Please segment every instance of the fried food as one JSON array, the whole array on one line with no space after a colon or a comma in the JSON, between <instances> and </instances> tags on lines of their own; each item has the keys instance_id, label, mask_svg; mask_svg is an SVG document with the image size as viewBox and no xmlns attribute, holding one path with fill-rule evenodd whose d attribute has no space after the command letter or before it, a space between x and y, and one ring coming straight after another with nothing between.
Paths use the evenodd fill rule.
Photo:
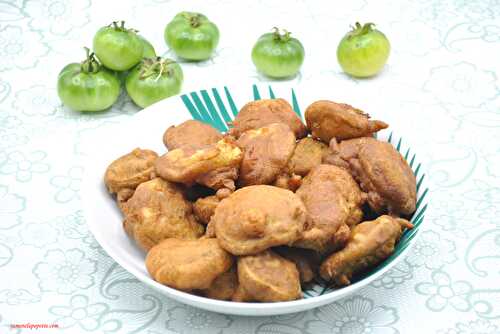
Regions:
<instances>
[{"instance_id":1,"label":"fried food","mask_svg":"<svg viewBox=\"0 0 500 334\"><path fill-rule=\"evenodd\" d=\"M243 134L246 130L253 130L275 123L279 123L287 125L294 134L296 138L304 138L307 134L307 130L306 128L300 119L295 113L289 103L283 99L279 98L277 99L263 99L247 103L239 112L232 124L234 126L230 129L229 133L237 138Z\"/></svg>"},{"instance_id":2,"label":"fried food","mask_svg":"<svg viewBox=\"0 0 500 334\"><path fill-rule=\"evenodd\" d=\"M216 208L220 202L220 200L217 196L214 195L200 198L194 203L193 208L194 214L198 221L204 224L208 224L215 211Z\"/></svg>"},{"instance_id":3,"label":"fried food","mask_svg":"<svg viewBox=\"0 0 500 334\"><path fill-rule=\"evenodd\" d=\"M240 176L238 181L241 186L264 184L272 184L287 165L292 155L295 148L295 137L292 131L286 125L278 123L274 123L255 130L249 130L242 134L237 142L238 146L242 148L244 152L240 168Z\"/></svg>"},{"instance_id":4,"label":"fried food","mask_svg":"<svg viewBox=\"0 0 500 334\"><path fill-rule=\"evenodd\" d=\"M159 176L168 181L182 183L187 185L191 185L196 182L214 189L227 188L234 189L234 181L238 174L238 168L243 155L242 151L234 142L231 138L226 137L213 144L208 145L201 148L195 148L191 146L185 146L173 150L158 158L155 165L155 170Z\"/></svg>"},{"instance_id":5,"label":"fried food","mask_svg":"<svg viewBox=\"0 0 500 334\"><path fill-rule=\"evenodd\" d=\"M238 279L236 266L232 266L230 270L222 274L215 279L212 283L209 288L201 291L201 294L206 297L209 298L221 300L231 300L237 289L238 285Z\"/></svg>"},{"instance_id":6,"label":"fried food","mask_svg":"<svg viewBox=\"0 0 500 334\"><path fill-rule=\"evenodd\" d=\"M339 286L349 285L352 276L378 264L388 257L393 253L395 245L401 236L404 228L412 228L412 224L404 219L383 215L372 221L366 221L354 227L350 238L345 248L329 256L321 265L320 270L320 274L322 278L328 281L332 281Z\"/></svg>"},{"instance_id":7,"label":"fried food","mask_svg":"<svg viewBox=\"0 0 500 334\"><path fill-rule=\"evenodd\" d=\"M343 141L338 145L334 140L331 145L333 158L328 159L330 163L348 168L361 187L368 195L368 204L378 214L387 212L392 215L409 215L415 211L416 203L416 179L410 167L399 152L391 144L367 137Z\"/></svg>"},{"instance_id":8,"label":"fried food","mask_svg":"<svg viewBox=\"0 0 500 334\"><path fill-rule=\"evenodd\" d=\"M302 182L302 177L299 175L294 174L290 175L289 173L285 172L278 176L273 184L273 186L279 187L281 188L290 190L294 192L301 186Z\"/></svg>"},{"instance_id":9,"label":"fried food","mask_svg":"<svg viewBox=\"0 0 500 334\"><path fill-rule=\"evenodd\" d=\"M332 252L343 247L349 237L350 231L349 227L361 222L363 214L361 207L366 199L366 195L362 193L355 181L348 172L341 168L329 165L322 164L313 168L309 174L305 177L301 186L296 193L302 200L306 208L311 228L303 233L303 237L293 245L314 250L320 253Z\"/></svg>"},{"instance_id":10,"label":"fried food","mask_svg":"<svg viewBox=\"0 0 500 334\"><path fill-rule=\"evenodd\" d=\"M110 193L114 194L116 193L119 206L123 209L124 207L124 203L133 195L134 191L138 185L149 180L154 177L154 164L158 156L154 151L137 148L131 152L117 159L110 164L106 170L104 177L104 181L107 188Z\"/></svg>"},{"instance_id":11,"label":"fried food","mask_svg":"<svg viewBox=\"0 0 500 334\"><path fill-rule=\"evenodd\" d=\"M267 185L258 185L241 188L225 199L217 206L210 222L215 224L215 234L221 246L229 252L235 255L255 254L273 246L284 245L290 245L301 237L306 227L306 210L300 198L291 191Z\"/></svg>"},{"instance_id":12,"label":"fried food","mask_svg":"<svg viewBox=\"0 0 500 334\"><path fill-rule=\"evenodd\" d=\"M222 274L230 269L233 263L233 257L220 247L216 239L181 240L181 239L170 238L164 240L149 251L146 258L146 267L153 279L160 283L179 290L188 291L199 289L207 289L211 287L213 282Z\"/></svg>"},{"instance_id":13,"label":"fried food","mask_svg":"<svg viewBox=\"0 0 500 334\"><path fill-rule=\"evenodd\" d=\"M328 146L325 144L319 141L309 137L302 139L298 141L293 154L288 164L288 168L290 172L298 175L303 176L307 175L312 168L322 163L322 159L328 152Z\"/></svg>"},{"instance_id":14,"label":"fried food","mask_svg":"<svg viewBox=\"0 0 500 334\"><path fill-rule=\"evenodd\" d=\"M239 301L276 302L293 300L301 298L302 296L298 270L294 263L284 258L269 250L258 254L239 257L237 262L239 286L233 298L233 301Z\"/></svg>"},{"instance_id":15,"label":"fried food","mask_svg":"<svg viewBox=\"0 0 500 334\"><path fill-rule=\"evenodd\" d=\"M341 104L330 101L322 100L313 103L306 109L305 116L308 129L311 131L313 137L321 139L324 143L329 143L332 138L336 138L338 141L342 140L360 137L369 136L378 131L389 127L386 123L377 120L373 121L369 120L369 115L360 110L353 107L347 104Z\"/></svg>"},{"instance_id":16,"label":"fried food","mask_svg":"<svg viewBox=\"0 0 500 334\"><path fill-rule=\"evenodd\" d=\"M136 242L142 249L148 250L162 240L167 238L194 239L201 237L204 232L203 226L197 223L192 212L192 205L184 197L180 188L175 184L156 178L139 185L131 199L127 203L127 209L123 225L125 230Z\"/></svg>"},{"instance_id":17,"label":"fried food","mask_svg":"<svg viewBox=\"0 0 500 334\"><path fill-rule=\"evenodd\" d=\"M171 126L164 132L163 141L168 150L172 150L186 146L190 146L196 148L203 147L217 142L222 139L222 135L218 130L207 124L196 120L188 120L176 126Z\"/></svg>"},{"instance_id":18,"label":"fried food","mask_svg":"<svg viewBox=\"0 0 500 334\"><path fill-rule=\"evenodd\" d=\"M295 263L300 275L300 281L302 284L311 282L315 276L320 263L320 258L316 252L310 250L298 248L288 247L278 247L274 249L278 254L287 259Z\"/></svg>"}]
</instances>

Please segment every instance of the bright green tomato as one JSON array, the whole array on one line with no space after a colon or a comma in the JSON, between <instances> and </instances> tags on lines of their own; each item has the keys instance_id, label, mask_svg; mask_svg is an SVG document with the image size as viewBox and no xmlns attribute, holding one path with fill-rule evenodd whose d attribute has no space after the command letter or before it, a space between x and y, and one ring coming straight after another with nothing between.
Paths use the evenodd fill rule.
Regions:
<instances>
[{"instance_id":1,"label":"bright green tomato","mask_svg":"<svg viewBox=\"0 0 500 334\"><path fill-rule=\"evenodd\" d=\"M362 26L357 22L352 31L348 32L340 42L337 49L337 55L338 61L344 71L348 74L357 77L370 77L378 73L384 66L390 54L390 43L383 33L373 28L374 23L368 23Z\"/></svg>"},{"instance_id":2,"label":"bright green tomato","mask_svg":"<svg viewBox=\"0 0 500 334\"><path fill-rule=\"evenodd\" d=\"M154 58L156 57L156 53L154 48L152 44L142 36L138 35L138 36L141 41L143 45L143 53L142 57L145 58Z\"/></svg>"},{"instance_id":3,"label":"bright green tomato","mask_svg":"<svg viewBox=\"0 0 500 334\"><path fill-rule=\"evenodd\" d=\"M121 25L119 27L117 22L113 22L113 24L99 29L93 40L93 47L95 53L103 65L110 69L118 71L124 71L129 69L139 63L143 56L143 43L134 29L126 29L124 26L124 21L121 21Z\"/></svg>"},{"instance_id":4,"label":"bright green tomato","mask_svg":"<svg viewBox=\"0 0 500 334\"><path fill-rule=\"evenodd\" d=\"M183 73L181 67L175 62L169 59L164 59L158 57L154 59L150 58L145 59L130 72L125 81L125 86L129 95L136 104L143 108L168 97L178 94L180 92L183 80Z\"/></svg>"},{"instance_id":5,"label":"bright green tomato","mask_svg":"<svg viewBox=\"0 0 500 334\"><path fill-rule=\"evenodd\" d=\"M58 79L58 94L62 102L71 109L78 111L100 111L109 108L118 98L120 91L120 81L113 73L100 65L95 58L93 54L90 55L87 48L87 59L81 63L73 63L64 67L59 74Z\"/></svg>"},{"instance_id":6,"label":"bright green tomato","mask_svg":"<svg viewBox=\"0 0 500 334\"><path fill-rule=\"evenodd\" d=\"M189 60L194 60L196 61L209 59L218 44L219 38L219 31L216 25L207 19L205 15L199 13L189 12L181 12L175 16L171 22L167 24L164 33L164 37L167 44L175 53L179 57Z\"/></svg>"},{"instance_id":7,"label":"bright green tomato","mask_svg":"<svg viewBox=\"0 0 500 334\"><path fill-rule=\"evenodd\" d=\"M303 46L299 40L290 37L290 33L286 31L282 36L276 27L274 33L266 33L259 38L252 50L252 60L258 70L267 76L274 78L285 78L295 75L299 70L304 60L305 52Z\"/></svg>"}]
</instances>

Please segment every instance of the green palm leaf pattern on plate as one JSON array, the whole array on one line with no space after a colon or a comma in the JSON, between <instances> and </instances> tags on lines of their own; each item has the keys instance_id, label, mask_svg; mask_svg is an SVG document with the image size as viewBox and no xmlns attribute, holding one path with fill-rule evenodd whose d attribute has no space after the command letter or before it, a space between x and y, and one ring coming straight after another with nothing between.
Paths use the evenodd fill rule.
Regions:
<instances>
[{"instance_id":1,"label":"green palm leaf pattern on plate","mask_svg":"<svg viewBox=\"0 0 500 334\"><path fill-rule=\"evenodd\" d=\"M182 95L181 98L185 106L191 115L193 119L201 121L211 125L224 133L230 127L230 123L238 113L239 110L228 88L224 86L224 92L220 94L216 88L211 89L211 95L207 90L203 90ZM417 235L419 228L424 220L428 204L422 205L424 203L428 193L428 189L420 189L426 174L420 175L421 171L421 163L417 163L415 154L411 155L411 148L403 149L403 139L399 138L396 143L392 131L386 141L390 143L402 154L412 169L417 180L417 197L416 210L410 220L415 227L410 230L405 230L392 255L376 267L355 277L352 281L352 284L358 282L372 275L381 270L390 264L410 245L410 241ZM324 294L334 290L323 280L317 278L316 283L304 290L304 298L309 298ZM291 88L291 99L294 112L304 121L295 91ZM253 85L252 90L254 100L259 100L262 98L257 85ZM270 84L268 87L269 98L277 98ZM224 95L226 101L222 100ZM410 160L407 159L411 156Z\"/></svg>"}]
</instances>

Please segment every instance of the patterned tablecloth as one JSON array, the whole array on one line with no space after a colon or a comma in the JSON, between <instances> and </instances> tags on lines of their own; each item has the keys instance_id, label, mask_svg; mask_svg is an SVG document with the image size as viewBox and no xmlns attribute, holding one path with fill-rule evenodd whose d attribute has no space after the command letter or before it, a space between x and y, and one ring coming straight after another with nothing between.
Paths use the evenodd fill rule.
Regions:
<instances>
[{"instance_id":1,"label":"patterned tablecloth","mask_svg":"<svg viewBox=\"0 0 500 334\"><path fill-rule=\"evenodd\" d=\"M335 5L331 2L255 0L246 3L226 0L184 1L152 0L140 1L40 0L4 0L0 5L0 333L10 333L10 324L58 324L64 333L193 333L198 334L237 333L276 334L323 333L500 333L500 100L499 62L500 48L500 3L496 0L394 0L382 1L354 0ZM274 26L286 27L302 40L307 52L304 67L291 84L312 85L352 91L355 99L347 102L369 108L369 101L364 101L365 93L374 92L392 116L388 121L414 142L425 165L431 190L431 207L428 212L423 233L409 256L384 276L357 293L333 304L303 313L272 317L238 317L206 312L174 302L143 285L122 269L101 249L87 229L81 208L80 189L84 162L90 151L98 149L87 144L94 131L133 116L138 110L124 94L109 112L90 115L72 112L62 107L55 91L57 72L67 63L82 60L84 44L90 46L95 30L115 20L124 19L152 41L159 53L171 56L163 41L163 27L172 16L183 9L201 11L218 24L221 31L221 42L214 58L204 63L182 63L185 75L184 91L238 82L257 82L266 80L256 74L250 59L250 50L257 37ZM336 46L341 37L355 20L376 22L389 38L393 47L389 63L382 75L370 80L354 80L341 73L335 57ZM109 138L114 143L119 144L119 138ZM53 328L38 332L54 333ZM13 333L31 330L12 329ZM384 110L376 113L383 118Z\"/></svg>"}]
</instances>

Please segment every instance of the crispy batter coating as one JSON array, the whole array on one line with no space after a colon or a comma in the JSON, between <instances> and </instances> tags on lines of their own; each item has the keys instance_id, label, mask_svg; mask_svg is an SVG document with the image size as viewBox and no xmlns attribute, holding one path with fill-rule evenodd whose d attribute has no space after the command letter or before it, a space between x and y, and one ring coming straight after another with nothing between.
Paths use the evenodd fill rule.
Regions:
<instances>
[{"instance_id":1,"label":"crispy batter coating","mask_svg":"<svg viewBox=\"0 0 500 334\"><path fill-rule=\"evenodd\" d=\"M291 261L296 265L300 275L300 280L302 284L311 282L314 278L318 269L320 263L320 259L319 254L315 252L310 250L298 248L286 247L278 247L274 249L278 254L287 259Z\"/></svg>"},{"instance_id":2,"label":"crispy batter coating","mask_svg":"<svg viewBox=\"0 0 500 334\"><path fill-rule=\"evenodd\" d=\"M393 253L395 245L401 236L403 228L412 228L412 224L404 219L383 215L372 221L366 221L354 227L350 238L345 248L329 256L321 265L320 270L320 274L322 278L328 281L332 281L339 286L349 285L352 276L380 263Z\"/></svg>"},{"instance_id":3,"label":"crispy batter coating","mask_svg":"<svg viewBox=\"0 0 500 334\"><path fill-rule=\"evenodd\" d=\"M216 239L181 240L181 239L170 238L164 240L149 251L146 258L146 267L153 279L160 283L179 290L188 291L198 289L208 289L217 277L229 270L233 263L233 257L220 247Z\"/></svg>"},{"instance_id":4,"label":"crispy batter coating","mask_svg":"<svg viewBox=\"0 0 500 334\"><path fill-rule=\"evenodd\" d=\"M119 206L123 208L124 203L133 195L134 191L138 185L149 180L154 177L154 164L158 156L154 151L137 148L131 152L117 159L110 164L106 170L104 177L104 181L107 188L110 193L116 193Z\"/></svg>"},{"instance_id":5,"label":"crispy batter coating","mask_svg":"<svg viewBox=\"0 0 500 334\"><path fill-rule=\"evenodd\" d=\"M236 291L238 286L238 282L237 271L236 266L232 266L230 270L222 274L215 279L212 283L209 288L201 291L202 295L209 298L221 300L231 300Z\"/></svg>"},{"instance_id":6,"label":"crispy batter coating","mask_svg":"<svg viewBox=\"0 0 500 334\"><path fill-rule=\"evenodd\" d=\"M207 124L196 120L188 120L176 126L171 126L164 132L163 141L168 150L173 150L185 146L189 146L197 148L212 144L222 139L222 135L218 130Z\"/></svg>"},{"instance_id":7,"label":"crispy batter coating","mask_svg":"<svg viewBox=\"0 0 500 334\"><path fill-rule=\"evenodd\" d=\"M215 211L216 208L220 202L220 200L217 196L214 195L200 198L194 203L193 208L194 214L198 221L204 224L208 224Z\"/></svg>"},{"instance_id":8,"label":"crispy batter coating","mask_svg":"<svg viewBox=\"0 0 500 334\"><path fill-rule=\"evenodd\" d=\"M267 185L258 185L241 188L225 199L218 205L212 218L210 224L214 223L216 236L221 246L234 255L240 255L255 254L274 246L291 244L301 237L306 227L306 211L301 199L291 191Z\"/></svg>"},{"instance_id":9,"label":"crispy batter coating","mask_svg":"<svg viewBox=\"0 0 500 334\"><path fill-rule=\"evenodd\" d=\"M325 144L319 141L309 137L302 139L298 141L293 154L288 164L288 168L290 172L299 175L303 176L307 175L312 168L322 163L322 159L328 152L328 146Z\"/></svg>"},{"instance_id":10,"label":"crispy batter coating","mask_svg":"<svg viewBox=\"0 0 500 334\"><path fill-rule=\"evenodd\" d=\"M238 175L237 171L241 160L243 156L241 149L235 144L231 138L226 137L213 144L199 148L194 148L190 146L175 149L158 158L155 165L155 169L158 175L166 180L190 185L196 182L217 189L225 187L234 189L234 181Z\"/></svg>"},{"instance_id":11,"label":"crispy batter coating","mask_svg":"<svg viewBox=\"0 0 500 334\"><path fill-rule=\"evenodd\" d=\"M386 123L377 120L373 121L369 120L369 115L347 104L341 104L330 101L323 100L312 103L306 110L305 115L307 126L314 138L318 138L327 144L333 138L340 140L369 136L378 131L389 127Z\"/></svg>"},{"instance_id":12,"label":"crispy batter coating","mask_svg":"<svg viewBox=\"0 0 500 334\"><path fill-rule=\"evenodd\" d=\"M363 213L361 207L366 198L350 174L342 168L330 165L321 164L313 168L309 174L305 177L301 186L296 193L302 200L305 205L312 228L304 232L303 237L294 244L296 246L311 249L321 253L327 253L343 247L349 236L350 232L349 226L353 226L361 221Z\"/></svg>"},{"instance_id":13,"label":"crispy batter coating","mask_svg":"<svg viewBox=\"0 0 500 334\"><path fill-rule=\"evenodd\" d=\"M204 231L203 226L197 223L192 212L192 205L184 198L179 186L159 178L156 178L139 185L131 199L127 203L127 210L123 224L125 230L137 243L143 250L148 250L162 240L167 238L194 239L198 238L203 235Z\"/></svg>"},{"instance_id":14,"label":"crispy batter coating","mask_svg":"<svg viewBox=\"0 0 500 334\"><path fill-rule=\"evenodd\" d=\"M240 257L237 262L239 286L233 298L233 301L241 301L273 302L286 301L300 299L302 295L299 277L299 273L294 263L284 258L269 250L267 250L258 254Z\"/></svg>"},{"instance_id":15,"label":"crispy batter coating","mask_svg":"<svg viewBox=\"0 0 500 334\"><path fill-rule=\"evenodd\" d=\"M298 116L296 115L291 106L286 100L280 98L276 99L263 99L247 103L239 112L232 124L234 127L230 129L229 133L237 138L243 134L246 130L253 130L275 123L279 123L287 125L294 134L296 138L304 138L307 134L307 129Z\"/></svg>"},{"instance_id":16,"label":"crispy batter coating","mask_svg":"<svg viewBox=\"0 0 500 334\"><path fill-rule=\"evenodd\" d=\"M332 139L333 157L329 162L341 166L347 167L358 182L363 190L368 194L368 203L373 210L378 213L388 212L393 215L409 215L415 211L416 201L416 179L411 169L400 153L389 143L379 141L373 138L366 137L344 141L337 145Z\"/></svg>"},{"instance_id":17,"label":"crispy batter coating","mask_svg":"<svg viewBox=\"0 0 500 334\"><path fill-rule=\"evenodd\" d=\"M244 153L240 168L240 176L238 181L241 186L255 185L260 184L270 184L274 182L279 174L283 171L292 155L295 148L295 137L293 133L286 125L278 123L274 123L255 130L248 130L238 139L237 143L244 151Z\"/></svg>"}]
</instances>

